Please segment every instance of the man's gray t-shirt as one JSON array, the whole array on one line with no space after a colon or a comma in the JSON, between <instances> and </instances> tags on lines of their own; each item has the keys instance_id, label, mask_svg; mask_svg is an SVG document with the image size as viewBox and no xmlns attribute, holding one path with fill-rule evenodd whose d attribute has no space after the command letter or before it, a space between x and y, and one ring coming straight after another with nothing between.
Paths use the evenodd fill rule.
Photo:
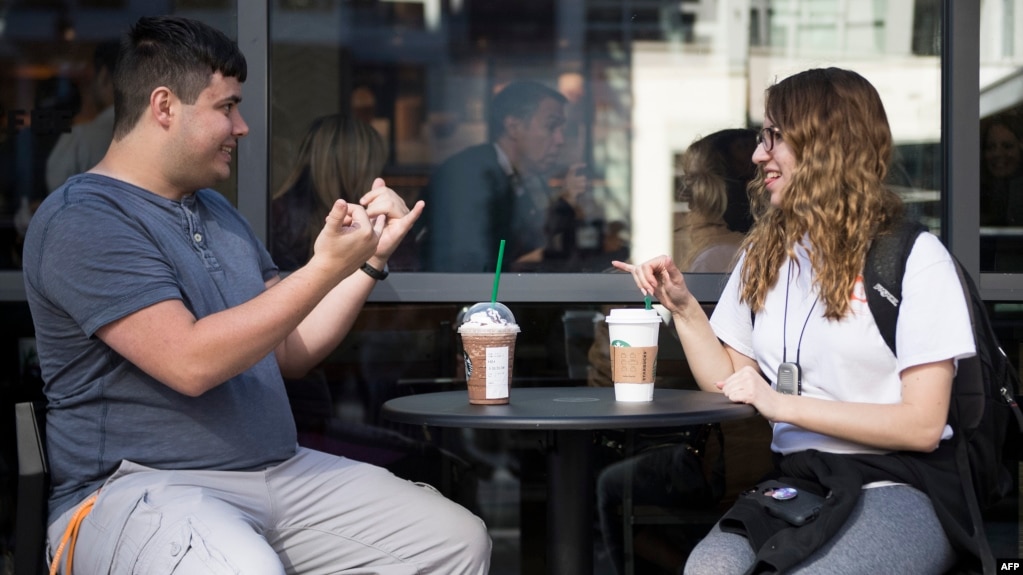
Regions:
<instances>
[{"instance_id":1,"label":"man's gray t-shirt","mask_svg":"<svg viewBox=\"0 0 1023 575\"><path fill-rule=\"evenodd\" d=\"M293 456L297 445L296 431L280 370L272 353L245 372L198 397L188 397L155 380L109 348L94 335L99 328L155 303L178 298L199 319L243 303L264 292L266 281L278 272L265 248L235 208L217 192L206 188L175 202L126 183L96 174L74 176L46 199L34 215L25 242L23 262L27 296L36 329L36 340L48 403L47 442L53 488L50 505L51 519L77 503L100 484L125 459L159 469L251 470L264 468Z\"/></svg>"}]
</instances>

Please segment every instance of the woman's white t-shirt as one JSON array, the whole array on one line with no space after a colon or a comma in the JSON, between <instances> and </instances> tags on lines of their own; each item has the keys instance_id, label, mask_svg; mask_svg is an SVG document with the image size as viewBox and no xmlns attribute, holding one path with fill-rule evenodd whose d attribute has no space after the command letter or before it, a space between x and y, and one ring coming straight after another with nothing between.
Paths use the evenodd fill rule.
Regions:
<instances>
[{"instance_id":1,"label":"woman's white t-shirt","mask_svg":"<svg viewBox=\"0 0 1023 575\"><path fill-rule=\"evenodd\" d=\"M923 232L916 240L908 259L903 284L903 297L896 329L897 360L883 339L867 305L862 275L858 276L851 298L851 312L838 321L824 319L824 302L817 299L808 252L803 246L796 246L796 259L783 263L776 283L768 292L764 308L757 314L754 327L748 305L738 299L742 258L736 266L711 317L711 325L719 339L741 353L756 360L766 379L774 386L780 362L798 362L802 375L802 395L828 400L889 404L901 401L900 372L908 367L950 359L956 360L976 354L965 297L951 256L935 235ZM773 423L772 450L783 454L808 449L840 453L880 453L884 450L813 432L785 423ZM951 437L951 428L946 425L942 439Z\"/></svg>"}]
</instances>

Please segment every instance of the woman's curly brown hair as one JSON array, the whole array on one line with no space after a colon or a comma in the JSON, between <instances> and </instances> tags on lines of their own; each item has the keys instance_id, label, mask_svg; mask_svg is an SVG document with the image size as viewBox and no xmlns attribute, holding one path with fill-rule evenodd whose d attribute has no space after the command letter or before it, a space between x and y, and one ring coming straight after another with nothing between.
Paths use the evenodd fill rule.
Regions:
<instances>
[{"instance_id":1,"label":"woman's curly brown hair","mask_svg":"<svg viewBox=\"0 0 1023 575\"><path fill-rule=\"evenodd\" d=\"M783 80L766 90L765 112L797 159L779 207L771 206L761 165L748 189L755 222L743 245L746 255L741 272L742 284L741 297L756 312L763 307L768 290L776 283L784 258L794 256L794 246L806 237L816 283L828 319L839 319L847 313L854 283L861 273L867 251L874 236L900 218L904 209L900 198L884 184L894 145L882 101L874 87L860 75L848 70L831 68L807 70Z\"/></svg>"}]
</instances>

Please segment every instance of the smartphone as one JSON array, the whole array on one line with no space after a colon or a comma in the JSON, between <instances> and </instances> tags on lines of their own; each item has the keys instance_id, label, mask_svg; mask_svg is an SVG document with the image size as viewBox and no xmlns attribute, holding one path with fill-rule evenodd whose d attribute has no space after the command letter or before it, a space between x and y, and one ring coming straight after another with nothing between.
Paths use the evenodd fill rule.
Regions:
<instances>
[{"instance_id":1,"label":"smartphone","mask_svg":"<svg viewBox=\"0 0 1023 575\"><path fill-rule=\"evenodd\" d=\"M780 393L794 395L799 395L801 391L800 369L798 364L790 362L784 362L779 365L778 372L776 390Z\"/></svg>"},{"instance_id":2,"label":"smartphone","mask_svg":"<svg viewBox=\"0 0 1023 575\"><path fill-rule=\"evenodd\" d=\"M747 495L755 498L769 514L784 520L795 526L802 526L814 520L818 515L825 501L824 497L803 489L798 489L790 485L772 480L760 483L752 490Z\"/></svg>"}]
</instances>

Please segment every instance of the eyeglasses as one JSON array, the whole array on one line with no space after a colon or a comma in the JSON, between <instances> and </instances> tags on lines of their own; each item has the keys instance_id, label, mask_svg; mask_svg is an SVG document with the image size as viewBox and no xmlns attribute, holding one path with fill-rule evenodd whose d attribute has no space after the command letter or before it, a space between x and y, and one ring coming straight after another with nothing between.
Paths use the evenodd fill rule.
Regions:
<instances>
[{"instance_id":1,"label":"eyeglasses","mask_svg":"<svg viewBox=\"0 0 1023 575\"><path fill-rule=\"evenodd\" d=\"M779 129L772 126L773 127L765 127L759 130L757 134L756 139L758 145L763 145L765 152L770 152L774 147L776 139L782 139L782 134Z\"/></svg>"}]
</instances>

